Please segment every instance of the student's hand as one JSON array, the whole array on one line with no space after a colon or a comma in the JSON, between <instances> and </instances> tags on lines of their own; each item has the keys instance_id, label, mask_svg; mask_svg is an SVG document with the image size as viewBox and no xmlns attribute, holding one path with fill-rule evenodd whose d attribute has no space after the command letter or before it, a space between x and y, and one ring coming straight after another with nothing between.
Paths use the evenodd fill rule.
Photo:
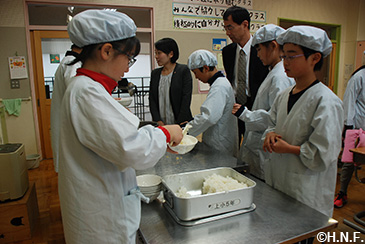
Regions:
<instances>
[{"instance_id":1,"label":"student's hand","mask_svg":"<svg viewBox=\"0 0 365 244\"><path fill-rule=\"evenodd\" d=\"M282 139L278 137L276 142L272 147L274 152L277 153L289 153L294 154L299 156L300 154L300 146L298 146L292 145L288 143Z\"/></svg>"},{"instance_id":2,"label":"student's hand","mask_svg":"<svg viewBox=\"0 0 365 244\"><path fill-rule=\"evenodd\" d=\"M290 144L287 143L287 142L280 138L276 138L276 142L271 145L272 151L276 153L288 153L289 151Z\"/></svg>"},{"instance_id":3,"label":"student's hand","mask_svg":"<svg viewBox=\"0 0 365 244\"><path fill-rule=\"evenodd\" d=\"M164 126L165 125L163 121L157 121L159 127L160 126Z\"/></svg>"},{"instance_id":4,"label":"student's hand","mask_svg":"<svg viewBox=\"0 0 365 244\"><path fill-rule=\"evenodd\" d=\"M170 142L171 146L177 146L181 141L183 137L182 130L180 126L178 125L165 125L164 128L167 129L170 134L171 140L170 138Z\"/></svg>"},{"instance_id":5,"label":"student's hand","mask_svg":"<svg viewBox=\"0 0 365 244\"><path fill-rule=\"evenodd\" d=\"M273 151L273 146L276 142L277 139L281 139L281 136L278 134L274 132L268 132L266 136L264 141L263 150L266 152L272 153Z\"/></svg>"},{"instance_id":6,"label":"student's hand","mask_svg":"<svg viewBox=\"0 0 365 244\"><path fill-rule=\"evenodd\" d=\"M240 109L242 105L237 103L235 103L232 110L232 114L234 114Z\"/></svg>"},{"instance_id":7,"label":"student's hand","mask_svg":"<svg viewBox=\"0 0 365 244\"><path fill-rule=\"evenodd\" d=\"M178 152L173 151L168 145L167 150L167 152L174 154L178 154Z\"/></svg>"}]
</instances>

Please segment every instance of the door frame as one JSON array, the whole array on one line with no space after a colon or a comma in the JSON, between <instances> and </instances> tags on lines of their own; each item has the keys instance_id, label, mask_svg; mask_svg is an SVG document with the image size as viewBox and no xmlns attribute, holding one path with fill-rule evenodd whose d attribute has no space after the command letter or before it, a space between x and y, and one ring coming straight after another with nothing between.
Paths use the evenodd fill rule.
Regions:
<instances>
[{"instance_id":1,"label":"door frame","mask_svg":"<svg viewBox=\"0 0 365 244\"><path fill-rule=\"evenodd\" d=\"M44 76L43 73L38 74L35 67L37 62L40 61L33 56L34 38L34 31L67 31L67 26L51 25L30 25L29 21L28 4L53 5L51 6L60 5L70 5L66 2L61 0L50 1L52 0L23 0L26 33L27 49L29 68L29 75L31 90L31 94L33 106L33 116L35 124L35 130L38 153L42 155L43 159L46 156L45 150L52 145L46 145L43 139L45 135L44 135L42 127L42 118L45 112L41 113L40 104L40 95L45 99L45 90L41 91L38 88L36 80L40 80L41 75ZM151 57L151 70L155 69L154 56L154 39L155 35L154 26L154 11L153 7L145 7L121 4L95 3L88 2L84 3L74 1L73 6L86 6L90 8L97 7L101 7L135 9L148 9L150 13L150 27L141 27L137 26L137 33L150 33L150 45L149 45Z\"/></svg>"},{"instance_id":2,"label":"door frame","mask_svg":"<svg viewBox=\"0 0 365 244\"><path fill-rule=\"evenodd\" d=\"M361 67L363 64L363 60L365 57L365 41L357 41L356 54L356 60L355 64L354 71Z\"/></svg>"},{"instance_id":3,"label":"door frame","mask_svg":"<svg viewBox=\"0 0 365 244\"><path fill-rule=\"evenodd\" d=\"M67 31L63 30L56 31L44 30L32 30L30 32L32 47L33 68L34 86L35 93L37 101L37 110L38 126L40 137L43 143L41 143L42 153L43 158L52 158L53 156L51 144L50 123L50 115L51 99L47 99L46 97L44 79L42 51L42 39L69 39Z\"/></svg>"},{"instance_id":4,"label":"door frame","mask_svg":"<svg viewBox=\"0 0 365 244\"><path fill-rule=\"evenodd\" d=\"M330 60L329 80L328 82L329 86L332 90L334 93L338 94L338 76L339 72L340 50L341 29L341 25L326 23L315 22L305 21L293 19L282 18L278 18L277 22L280 27L281 22L295 22L296 24L305 25L310 25L318 27L328 27L334 30L331 36L329 36L333 46L333 49L331 53Z\"/></svg>"}]
</instances>

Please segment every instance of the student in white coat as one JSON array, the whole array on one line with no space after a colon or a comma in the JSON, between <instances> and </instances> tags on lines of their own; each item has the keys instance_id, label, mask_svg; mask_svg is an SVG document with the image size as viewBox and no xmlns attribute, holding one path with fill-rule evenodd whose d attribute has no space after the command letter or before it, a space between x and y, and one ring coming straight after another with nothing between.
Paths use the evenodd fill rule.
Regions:
<instances>
[{"instance_id":1,"label":"student in white coat","mask_svg":"<svg viewBox=\"0 0 365 244\"><path fill-rule=\"evenodd\" d=\"M264 180L264 163L268 156L268 153L263 151L262 144L262 136L268 125L269 111L277 95L282 91L288 87L294 85L294 80L286 75L281 57L282 53L280 45L276 41L276 37L286 30L276 25L272 24L268 24L260 28L253 36L252 45L257 49L257 55L265 66L269 66L269 72L265 79L259 88L251 111L246 108L246 107L236 103L233 108L232 113L245 123L246 128L239 156L242 161L249 164L250 168L250 173L260 179Z\"/></svg>"},{"instance_id":2,"label":"student in white coat","mask_svg":"<svg viewBox=\"0 0 365 244\"><path fill-rule=\"evenodd\" d=\"M344 132L348 129L360 129L365 130L365 65L363 65L354 72L348 82L344 96L343 100L344 106L344 113L345 117L344 126ZM353 162L344 162L341 171L340 186L341 184L340 190L336 197L334 201L334 207L339 208L343 207L348 201L347 196L347 189L352 177L354 171L356 167Z\"/></svg>"},{"instance_id":3,"label":"student in white coat","mask_svg":"<svg viewBox=\"0 0 365 244\"><path fill-rule=\"evenodd\" d=\"M353 128L357 129L361 128L365 130L365 65L363 65L354 72L348 82L344 96L343 100L344 106L345 121L345 125L347 129L353 129Z\"/></svg>"},{"instance_id":4,"label":"student in white coat","mask_svg":"<svg viewBox=\"0 0 365 244\"><path fill-rule=\"evenodd\" d=\"M326 215L331 218L333 211L333 199L336 183L337 161L341 146L341 135L343 124L343 110L342 101L326 86L316 79L315 71L320 69L323 63L323 58L330 54L332 48L332 44L325 31L316 27L306 26L293 26L285 31L277 38L277 42L283 46L285 70L288 76L295 79L296 85L285 90L276 98L270 111L270 125L266 132L266 136L263 149L271 153L268 161L265 165L265 179L268 184Z\"/></svg>"},{"instance_id":5,"label":"student in white coat","mask_svg":"<svg viewBox=\"0 0 365 244\"><path fill-rule=\"evenodd\" d=\"M114 243L135 243L141 215L141 199L142 195L137 187L135 170L145 169L154 166L167 150L167 143L178 144L182 138L182 131L179 125L169 125L157 128L147 125L138 129L139 119L115 100L111 95L112 90L117 86L117 82L135 61L135 56L139 54L140 46L139 40L135 37L136 27L132 19L120 12L104 10L87 10L74 16L68 26L68 31L71 41L83 49L79 58L72 62L81 61L83 64L67 88L61 106L60 143L59 186L59 193L65 238L67 244Z\"/></svg>"},{"instance_id":6,"label":"student in white coat","mask_svg":"<svg viewBox=\"0 0 365 244\"><path fill-rule=\"evenodd\" d=\"M58 172L59 156L59 147L58 142L60 126L59 127L60 119L60 110L62 99L67 87L70 82L71 78L76 75L76 70L81 67L81 62L78 62L72 65L69 65L80 53L82 49L73 44L72 43L71 50L66 52L65 56L60 63L55 73L55 76L53 88L51 106L51 139L53 155L54 168L56 172Z\"/></svg>"},{"instance_id":7,"label":"student in white coat","mask_svg":"<svg viewBox=\"0 0 365 244\"><path fill-rule=\"evenodd\" d=\"M196 78L210 85L210 89L206 99L200 108L200 114L194 116L193 120L188 123L193 127L189 129L189 134L195 136L203 133L202 142L215 150L236 156L238 149L238 142L237 119L233 116L231 112L235 99L233 88L227 78L220 72L216 69L217 59L214 54L206 50L197 50L190 55L188 61L188 67L194 73Z\"/></svg>"}]
</instances>

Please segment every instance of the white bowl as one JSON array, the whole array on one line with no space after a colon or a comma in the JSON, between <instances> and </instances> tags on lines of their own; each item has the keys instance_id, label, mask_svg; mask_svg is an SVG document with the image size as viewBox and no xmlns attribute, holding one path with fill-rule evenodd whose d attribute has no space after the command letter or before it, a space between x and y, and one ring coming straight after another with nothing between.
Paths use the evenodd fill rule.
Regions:
<instances>
[{"instance_id":1,"label":"white bowl","mask_svg":"<svg viewBox=\"0 0 365 244\"><path fill-rule=\"evenodd\" d=\"M151 189L152 186L152 189L160 187L162 180L160 176L151 174L146 174L144 175L140 175L136 177L137 179L137 185L138 185L140 189Z\"/></svg>"},{"instance_id":2,"label":"white bowl","mask_svg":"<svg viewBox=\"0 0 365 244\"><path fill-rule=\"evenodd\" d=\"M133 99L133 97L122 97L118 98L115 98L115 100L116 100L121 104L126 107L130 105L132 103Z\"/></svg>"},{"instance_id":3,"label":"white bowl","mask_svg":"<svg viewBox=\"0 0 365 244\"><path fill-rule=\"evenodd\" d=\"M160 186L148 187L139 187L141 192L144 193L154 193L162 190L162 184L158 185Z\"/></svg>"},{"instance_id":4,"label":"white bowl","mask_svg":"<svg viewBox=\"0 0 365 244\"><path fill-rule=\"evenodd\" d=\"M158 192L151 194L143 194L150 199L150 202L154 201L160 194L161 193L159 190Z\"/></svg>"},{"instance_id":5,"label":"white bowl","mask_svg":"<svg viewBox=\"0 0 365 244\"><path fill-rule=\"evenodd\" d=\"M183 138L183 139L179 145L172 147L173 146L169 146L171 150L172 150L180 154L185 154L191 151L195 146L198 142L198 139L193 136L189 135L185 135Z\"/></svg>"}]
</instances>

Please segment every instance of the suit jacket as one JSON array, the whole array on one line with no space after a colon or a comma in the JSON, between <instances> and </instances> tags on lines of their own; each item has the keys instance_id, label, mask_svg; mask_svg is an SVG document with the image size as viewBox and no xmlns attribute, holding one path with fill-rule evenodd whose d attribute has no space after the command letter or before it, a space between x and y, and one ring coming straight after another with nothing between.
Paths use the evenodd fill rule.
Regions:
<instances>
[{"instance_id":1,"label":"suit jacket","mask_svg":"<svg viewBox=\"0 0 365 244\"><path fill-rule=\"evenodd\" d=\"M189 121L193 118L191 112L190 108L192 95L192 78L191 73L189 69L186 65L176 63L171 80L170 91L170 100L175 119L175 123L179 124L186 121ZM149 100L150 112L151 112L153 121L160 121L161 119L159 108L159 85L162 68L157 68L151 72L150 88L149 95Z\"/></svg>"},{"instance_id":2,"label":"suit jacket","mask_svg":"<svg viewBox=\"0 0 365 244\"><path fill-rule=\"evenodd\" d=\"M249 86L251 97L248 97L246 104L242 104L251 110L253 104L258 90L262 82L263 82L269 71L268 67L263 65L261 61L257 56L257 52L255 48L251 46L249 68ZM235 67L236 53L237 47L237 43L232 43L223 48L222 52L223 58L223 62L227 78L231 83L234 87L235 73L234 74Z\"/></svg>"}]
</instances>

